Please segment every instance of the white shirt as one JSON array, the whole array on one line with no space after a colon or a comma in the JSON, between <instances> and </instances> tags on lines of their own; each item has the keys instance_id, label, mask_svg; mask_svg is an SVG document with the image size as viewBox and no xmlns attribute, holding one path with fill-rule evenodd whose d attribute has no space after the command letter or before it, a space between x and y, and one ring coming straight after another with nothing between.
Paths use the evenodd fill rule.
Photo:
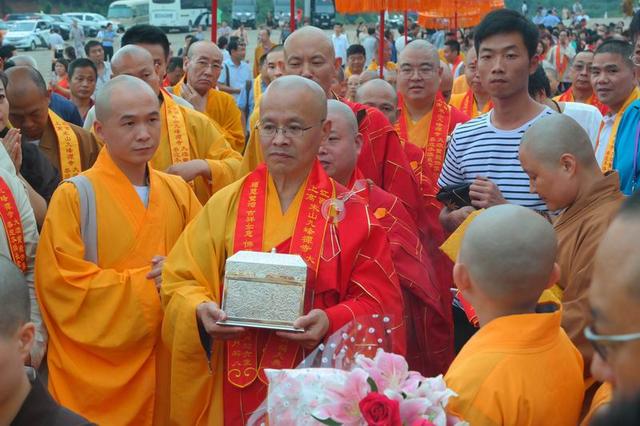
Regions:
<instances>
[{"instance_id":1,"label":"white shirt","mask_svg":"<svg viewBox=\"0 0 640 426\"><path fill-rule=\"evenodd\" d=\"M594 148L596 144L599 128L603 118L601 112L595 107L589 104L574 102L565 102L563 114L564 114L574 119L587 133Z\"/></svg>"},{"instance_id":2,"label":"white shirt","mask_svg":"<svg viewBox=\"0 0 640 426\"><path fill-rule=\"evenodd\" d=\"M138 195L146 209L148 207L149 197L149 187L148 185L142 186L133 185Z\"/></svg>"},{"instance_id":3,"label":"white shirt","mask_svg":"<svg viewBox=\"0 0 640 426\"><path fill-rule=\"evenodd\" d=\"M338 37L334 32L331 37L336 57L340 57L342 60L341 64L345 65L347 60L347 50L349 43L347 36L344 34L340 34Z\"/></svg>"},{"instance_id":4,"label":"white shirt","mask_svg":"<svg viewBox=\"0 0 640 426\"><path fill-rule=\"evenodd\" d=\"M602 129L596 143L596 149L595 153L596 159L599 165L602 166L608 145L610 136L612 131L616 116L616 114L610 115L608 114L603 117L602 124L603 122Z\"/></svg>"},{"instance_id":5,"label":"white shirt","mask_svg":"<svg viewBox=\"0 0 640 426\"><path fill-rule=\"evenodd\" d=\"M63 50L64 48L64 41L60 34L55 33L51 33L50 35L49 42L51 46L52 46L54 50Z\"/></svg>"}]
</instances>

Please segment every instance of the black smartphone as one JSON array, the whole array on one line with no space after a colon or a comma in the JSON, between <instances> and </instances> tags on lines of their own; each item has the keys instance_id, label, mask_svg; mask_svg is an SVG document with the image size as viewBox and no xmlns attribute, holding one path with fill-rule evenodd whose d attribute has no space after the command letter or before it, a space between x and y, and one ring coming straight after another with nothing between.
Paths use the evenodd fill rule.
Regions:
<instances>
[{"instance_id":1,"label":"black smartphone","mask_svg":"<svg viewBox=\"0 0 640 426\"><path fill-rule=\"evenodd\" d=\"M469 193L471 183L463 183L465 184L448 185L440 189L440 190L436 196L436 199L445 205L451 210L456 210L467 206L471 206L471 201Z\"/></svg>"}]
</instances>

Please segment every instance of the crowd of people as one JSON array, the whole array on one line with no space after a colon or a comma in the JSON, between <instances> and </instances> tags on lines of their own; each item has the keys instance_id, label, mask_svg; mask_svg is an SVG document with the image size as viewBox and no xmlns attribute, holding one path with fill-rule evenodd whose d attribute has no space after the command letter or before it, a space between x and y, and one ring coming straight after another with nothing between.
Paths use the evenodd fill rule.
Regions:
<instances>
[{"instance_id":1,"label":"crowd of people","mask_svg":"<svg viewBox=\"0 0 640 426\"><path fill-rule=\"evenodd\" d=\"M384 317L391 351L405 356L410 368L428 377L441 374L455 394L446 409L471 425L528 424L587 425L637 424L640 395L640 267L634 256L640 248L639 144L640 124L640 14L628 26L589 26L583 12L570 26L561 19L530 19L522 13L506 9L491 12L474 28L452 32L424 30L416 23L379 35L377 26L360 26L353 41L337 23L332 34L305 25L274 44L269 27L261 28L252 66L246 59L248 34L221 26L217 44L192 34L176 49L162 30L150 25L133 25L118 39L106 29L99 40L76 42L54 60L55 79L47 83L31 56L17 55L12 46L0 46L0 248L0 425L109 425L246 425L267 395L266 369L293 368L330 336L364 317ZM226 259L241 250L298 254L308 266L303 315L293 324L301 333L221 325L228 315L221 309ZM380 345L373 332L362 346Z\"/></svg>"}]
</instances>

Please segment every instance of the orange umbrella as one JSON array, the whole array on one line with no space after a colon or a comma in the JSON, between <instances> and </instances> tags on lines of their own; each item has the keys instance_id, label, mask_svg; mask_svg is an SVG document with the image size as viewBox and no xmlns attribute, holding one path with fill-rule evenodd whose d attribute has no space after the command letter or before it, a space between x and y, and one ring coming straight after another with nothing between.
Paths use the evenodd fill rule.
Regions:
<instances>
[{"instance_id":1,"label":"orange umbrella","mask_svg":"<svg viewBox=\"0 0 640 426\"><path fill-rule=\"evenodd\" d=\"M425 28L440 29L452 28L452 29L473 27L477 25L488 12L497 9L504 8L504 0L431 0L428 8L422 10L419 14L418 22Z\"/></svg>"}]
</instances>

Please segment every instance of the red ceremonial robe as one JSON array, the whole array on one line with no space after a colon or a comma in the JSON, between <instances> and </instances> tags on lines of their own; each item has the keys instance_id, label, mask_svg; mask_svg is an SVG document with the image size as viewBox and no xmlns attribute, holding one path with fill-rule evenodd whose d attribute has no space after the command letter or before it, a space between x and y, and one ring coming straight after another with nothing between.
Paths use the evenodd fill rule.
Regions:
<instances>
[{"instance_id":1,"label":"red ceremonial robe","mask_svg":"<svg viewBox=\"0 0 640 426\"><path fill-rule=\"evenodd\" d=\"M266 226L266 207L276 196L266 167L263 163L253 172L215 194L200 214L184 232L164 265L162 294L166 314L163 338L171 347L172 365L171 382L190 383L188 390L175 389L176 399L171 401L171 421L181 419L185 395L192 395L188 411L200 414L199 419L224 416L224 425L244 425L249 417L266 397L267 384L264 368L294 368L305 356L302 347L267 330L248 330L239 340L226 342L213 341L211 370L194 344L200 340L195 322L195 306L206 300L220 301L225 259L238 250L269 250L272 246L263 247ZM300 190L289 210L298 202L297 214L291 235L275 246L277 252L300 254L309 266L305 305L305 313L314 308L325 310L330 322L327 337L356 318L377 314L391 317L390 327L394 352L404 354L406 350L406 332L402 323L403 311L402 297L386 233L360 197L353 197L344 203L344 215L334 215L334 209L322 210L325 201L347 191L327 176L317 160L306 182ZM211 394L222 388L224 409L213 412ZM187 318L192 324L187 327L184 321L167 324L167 319ZM214 364L221 358L218 354L224 354L224 363ZM185 353L186 346L196 353ZM378 341L367 342L376 347ZM202 343L210 341L206 336Z\"/></svg>"},{"instance_id":2,"label":"red ceremonial robe","mask_svg":"<svg viewBox=\"0 0 640 426\"><path fill-rule=\"evenodd\" d=\"M349 185L350 190L365 200L374 216L387 232L391 248L391 254L403 294L405 309L404 321L407 332L407 360L410 370L418 371L427 378L441 374L445 374L454 357L453 344L453 323L449 299L441 296L434 270L430 260L424 251L417 226L397 197L376 186L372 181L364 179L360 171L356 169Z\"/></svg>"}]
</instances>

